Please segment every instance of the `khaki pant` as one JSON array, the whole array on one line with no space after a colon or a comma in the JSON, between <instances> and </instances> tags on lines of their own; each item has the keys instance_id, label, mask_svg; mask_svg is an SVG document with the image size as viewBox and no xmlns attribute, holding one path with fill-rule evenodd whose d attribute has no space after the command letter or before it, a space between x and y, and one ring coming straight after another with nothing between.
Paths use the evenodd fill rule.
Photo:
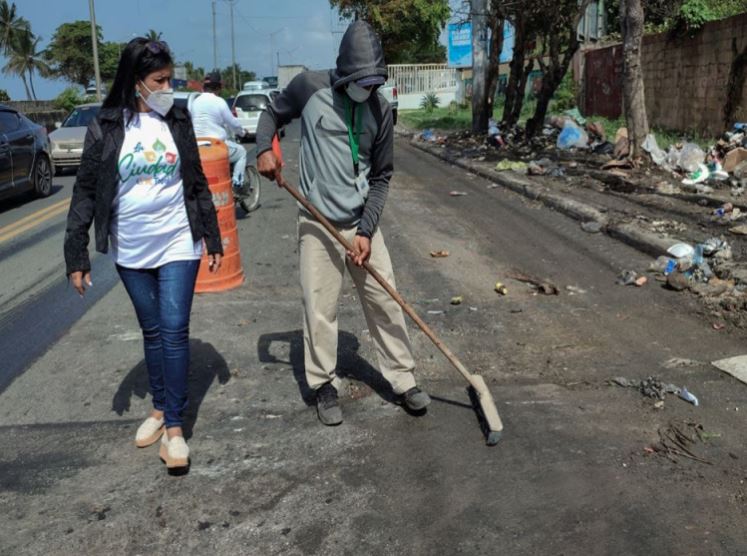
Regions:
<instances>
[{"instance_id":1,"label":"khaki pant","mask_svg":"<svg viewBox=\"0 0 747 556\"><path fill-rule=\"evenodd\" d=\"M413 356L402 309L364 268L355 266L346 256L344 248L312 217L301 212L298 222L301 285L303 290L304 314L304 348L306 380L314 391L329 381L339 390L340 382L336 375L338 334L337 307L346 265L352 277L360 299L371 336L376 346L380 371L390 383L395 393L401 394L415 386ZM369 263L394 287L394 278L390 258L381 232L377 231L373 236ZM337 228L346 239L352 243L358 228Z\"/></svg>"}]
</instances>

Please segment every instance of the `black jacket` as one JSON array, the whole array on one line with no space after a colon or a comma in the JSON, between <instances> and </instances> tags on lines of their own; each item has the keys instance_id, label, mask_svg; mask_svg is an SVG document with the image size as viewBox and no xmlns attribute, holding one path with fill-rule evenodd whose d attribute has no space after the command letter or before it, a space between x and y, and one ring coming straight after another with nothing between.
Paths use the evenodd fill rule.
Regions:
<instances>
[{"instance_id":1,"label":"black jacket","mask_svg":"<svg viewBox=\"0 0 747 556\"><path fill-rule=\"evenodd\" d=\"M67 223L64 246L67 274L77 271L87 271L91 269L88 250L90 224L94 221L96 251L107 253L112 203L116 195L119 178L117 168L119 155L124 141L125 127L123 110L108 108L100 111L98 116L89 126L86 134L81 164L76 177ZM215 208L201 164L191 119L185 109L173 107L165 117L180 156L184 196L187 214L194 241L205 240L208 253L222 253L222 246Z\"/></svg>"}]
</instances>

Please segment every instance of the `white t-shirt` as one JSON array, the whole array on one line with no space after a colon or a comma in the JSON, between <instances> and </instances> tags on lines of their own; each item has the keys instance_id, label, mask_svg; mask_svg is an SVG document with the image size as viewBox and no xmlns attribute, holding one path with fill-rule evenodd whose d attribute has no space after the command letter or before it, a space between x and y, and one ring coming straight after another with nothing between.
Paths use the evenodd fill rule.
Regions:
<instances>
[{"instance_id":1,"label":"white t-shirt","mask_svg":"<svg viewBox=\"0 0 747 556\"><path fill-rule=\"evenodd\" d=\"M239 135L245 133L238 119L234 117L224 99L212 93L207 92L199 95L193 102L190 110L196 137L210 137L226 141L228 137L227 130Z\"/></svg>"},{"instance_id":2,"label":"white t-shirt","mask_svg":"<svg viewBox=\"0 0 747 556\"><path fill-rule=\"evenodd\" d=\"M128 268L155 268L174 261L200 259L202 251L202 241L195 242L192 236L185 205L179 155L168 126L161 116L154 112L136 114L132 123L126 126L124 142L119 155L118 170L119 178L118 189L112 205L112 216L110 228L111 252L116 264ZM125 111L125 122L129 115Z\"/></svg>"}]
</instances>

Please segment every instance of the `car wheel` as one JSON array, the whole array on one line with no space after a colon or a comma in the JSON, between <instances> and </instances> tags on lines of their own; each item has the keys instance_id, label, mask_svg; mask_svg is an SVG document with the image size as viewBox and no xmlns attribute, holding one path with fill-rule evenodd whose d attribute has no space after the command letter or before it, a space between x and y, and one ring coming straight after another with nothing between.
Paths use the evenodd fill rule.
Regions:
<instances>
[{"instance_id":1,"label":"car wheel","mask_svg":"<svg viewBox=\"0 0 747 556\"><path fill-rule=\"evenodd\" d=\"M32 172L32 177L35 194L40 197L46 197L50 195L52 191L52 169L48 158L44 155L39 155L35 162Z\"/></svg>"}]
</instances>

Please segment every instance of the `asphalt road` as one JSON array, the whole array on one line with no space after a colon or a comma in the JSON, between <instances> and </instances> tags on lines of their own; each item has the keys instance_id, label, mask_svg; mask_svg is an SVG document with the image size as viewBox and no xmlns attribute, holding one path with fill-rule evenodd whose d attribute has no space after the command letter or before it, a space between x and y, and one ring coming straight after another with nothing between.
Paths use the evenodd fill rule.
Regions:
<instances>
[{"instance_id":1,"label":"asphalt road","mask_svg":"<svg viewBox=\"0 0 747 556\"><path fill-rule=\"evenodd\" d=\"M354 290L348 280L341 299L339 373L345 377L342 401L345 424L327 429L318 423L304 383L294 201L274 186L266 183L261 209L238 222L246 282L239 290L197 297L193 311L189 425L193 462L188 476L169 477L153 449L136 450L131 438L149 406L139 331L124 290L111 276L111 262L100 256L93 278L98 297L81 300L63 285L61 215L3 242L4 227L69 194L70 178L55 180L62 188L49 200L14 204L0 214L0 278L3 284L0 416L0 554L142 554L146 553L293 554L747 554L744 420L747 387L709 366L710 360L746 352L744 333L716 331L693 298L650 285L641 289L614 284L621 268L646 269L648 258L602 235L585 235L575 222L434 159L397 140L396 172L382 225L392 256L399 289L470 369L486 377L506 426L504 438L497 447L486 448L461 379L423 334L411 327L419 381L436 399L425 416L410 416L395 404L375 369L376 357ZM610 377L643 378L654 375L688 388L701 398L697 408L670 395L659 409L636 391L608 385ZM688 431L689 423L701 425L703 440L687 447L700 461L677 454L648 453L671 424ZM560 296L543 296L508 276L515 270L544 277L559 286ZM298 126L293 126L284 141L289 179L296 180ZM497 280L509 286L505 298L492 291ZM449 250L448 258L430 258L434 250ZM463 296L462 305L449 305L452 296Z\"/></svg>"}]
</instances>

